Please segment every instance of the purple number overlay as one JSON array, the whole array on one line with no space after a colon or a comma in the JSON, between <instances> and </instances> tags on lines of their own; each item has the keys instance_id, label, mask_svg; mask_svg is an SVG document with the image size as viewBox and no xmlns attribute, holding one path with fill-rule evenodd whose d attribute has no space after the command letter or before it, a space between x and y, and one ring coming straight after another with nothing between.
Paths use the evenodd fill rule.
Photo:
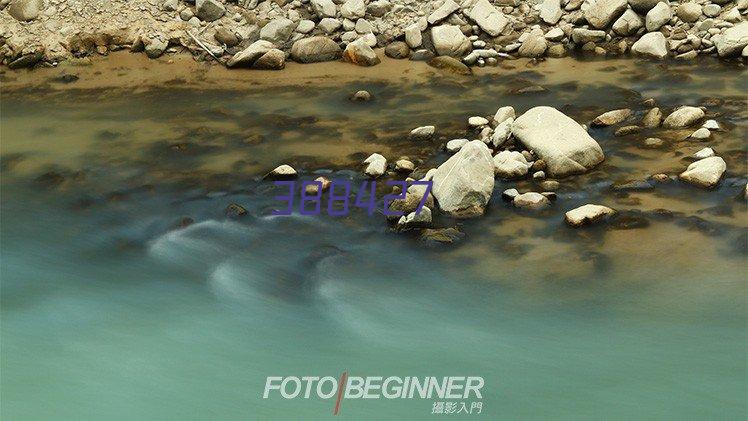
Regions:
<instances>
[{"instance_id":1,"label":"purple number overlay","mask_svg":"<svg viewBox=\"0 0 748 421\"><path fill-rule=\"evenodd\" d=\"M350 180L336 180L331 182L327 199L327 215L334 217L348 216L350 210L351 184ZM301 185L299 213L308 216L319 215L322 209L323 195L323 186L322 181L303 181ZM361 185L356 194L353 206L365 209L368 215L372 216L377 207L376 192L376 181L364 181ZM273 210L272 215L279 216L288 216L293 214L294 199L296 187L296 181L275 181L274 184L288 189L288 194L275 196L274 200L286 202L286 208L282 210ZM387 216L402 216L403 212L390 210L390 204L396 200L404 200L408 191L408 181L387 181L386 186L400 186L400 193L385 195L383 201L383 213ZM423 195L415 211L416 215L421 212L432 189L432 181L412 181L411 186L421 185L425 187ZM316 186L315 191L307 192L307 186Z\"/></svg>"}]
</instances>

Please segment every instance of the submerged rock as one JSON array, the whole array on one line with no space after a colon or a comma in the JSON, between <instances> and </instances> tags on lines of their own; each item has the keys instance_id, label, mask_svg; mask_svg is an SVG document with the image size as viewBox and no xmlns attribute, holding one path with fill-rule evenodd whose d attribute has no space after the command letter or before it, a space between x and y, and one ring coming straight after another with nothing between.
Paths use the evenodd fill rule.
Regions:
<instances>
[{"instance_id":1,"label":"submerged rock","mask_svg":"<svg viewBox=\"0 0 748 421\"><path fill-rule=\"evenodd\" d=\"M624 121L631 116L633 110L629 109L619 109L615 110L609 111L600 115L593 120L591 124L594 126L607 126L614 125L620 123Z\"/></svg>"},{"instance_id":2,"label":"submerged rock","mask_svg":"<svg viewBox=\"0 0 748 421\"><path fill-rule=\"evenodd\" d=\"M420 240L429 243L434 243L451 244L463 239L465 234L454 228L441 228L437 229L424 229L421 233Z\"/></svg>"},{"instance_id":3,"label":"submerged rock","mask_svg":"<svg viewBox=\"0 0 748 421\"><path fill-rule=\"evenodd\" d=\"M422 126L416 128L411 131L409 135L409 139L414 140L427 140L432 138L435 132L435 126Z\"/></svg>"},{"instance_id":4,"label":"submerged rock","mask_svg":"<svg viewBox=\"0 0 748 421\"><path fill-rule=\"evenodd\" d=\"M554 108L545 106L539 106L529 110L515 120L512 126L512 134L547 164L547 173L555 177L559 177L586 172L604 160L604 154L597 142L575 121Z\"/></svg>"},{"instance_id":5,"label":"submerged rock","mask_svg":"<svg viewBox=\"0 0 748 421\"><path fill-rule=\"evenodd\" d=\"M565 222L572 227L579 227L595 223L615 213L615 210L605 206L593 204L587 204L569 211L565 213Z\"/></svg>"},{"instance_id":6,"label":"submerged rock","mask_svg":"<svg viewBox=\"0 0 748 421\"><path fill-rule=\"evenodd\" d=\"M295 169L289 165L284 164L277 167L268 173L264 178L279 179L283 179L294 178L298 175Z\"/></svg>"},{"instance_id":7,"label":"submerged rock","mask_svg":"<svg viewBox=\"0 0 748 421\"><path fill-rule=\"evenodd\" d=\"M455 217L472 217L482 215L493 191L494 183L494 166L489 148L481 140L474 140L463 146L458 152L437 168L433 176L433 193L441 209Z\"/></svg>"},{"instance_id":8,"label":"submerged rock","mask_svg":"<svg viewBox=\"0 0 748 421\"><path fill-rule=\"evenodd\" d=\"M713 188L718 184L726 170L726 162L720 157L714 156L699 160L689 165L686 171L679 175L680 179L691 184L704 188Z\"/></svg>"},{"instance_id":9,"label":"submerged rock","mask_svg":"<svg viewBox=\"0 0 748 421\"><path fill-rule=\"evenodd\" d=\"M472 70L466 65L459 60L455 58L448 56L438 56L428 60L428 65L435 68L444 70L448 71L452 73L463 75L468 75L472 74Z\"/></svg>"}]
</instances>

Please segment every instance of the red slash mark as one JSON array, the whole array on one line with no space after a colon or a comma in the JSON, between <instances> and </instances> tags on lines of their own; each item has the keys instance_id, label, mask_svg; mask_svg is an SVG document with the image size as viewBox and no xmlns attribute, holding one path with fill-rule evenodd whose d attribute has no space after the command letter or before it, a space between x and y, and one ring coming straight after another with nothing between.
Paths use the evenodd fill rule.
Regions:
<instances>
[{"instance_id":1,"label":"red slash mark","mask_svg":"<svg viewBox=\"0 0 748 421\"><path fill-rule=\"evenodd\" d=\"M343 394L345 388L345 384L347 379L347 371L344 371L340 378L338 385L338 391L336 403L333 414L336 415L338 414L340 407L340 405Z\"/></svg>"}]
</instances>

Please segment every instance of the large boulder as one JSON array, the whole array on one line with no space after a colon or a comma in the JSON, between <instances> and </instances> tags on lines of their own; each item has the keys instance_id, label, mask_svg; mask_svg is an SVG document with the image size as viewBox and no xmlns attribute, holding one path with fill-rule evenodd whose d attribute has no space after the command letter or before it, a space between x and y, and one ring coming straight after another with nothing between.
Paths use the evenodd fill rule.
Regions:
<instances>
[{"instance_id":1,"label":"large boulder","mask_svg":"<svg viewBox=\"0 0 748 421\"><path fill-rule=\"evenodd\" d=\"M722 35L713 37L719 56L724 57L728 57L740 55L742 50L748 45L748 22L745 21L730 28L728 28Z\"/></svg>"},{"instance_id":2,"label":"large boulder","mask_svg":"<svg viewBox=\"0 0 748 421\"><path fill-rule=\"evenodd\" d=\"M196 0L195 4L196 6L196 16L204 21L214 21L220 18L225 14L226 10L222 3L216 0Z\"/></svg>"},{"instance_id":3,"label":"large boulder","mask_svg":"<svg viewBox=\"0 0 748 421\"><path fill-rule=\"evenodd\" d=\"M494 7L488 0L478 0L466 14L471 19L486 33L493 37L500 35L505 28L509 21L505 15Z\"/></svg>"},{"instance_id":4,"label":"large boulder","mask_svg":"<svg viewBox=\"0 0 748 421\"><path fill-rule=\"evenodd\" d=\"M666 2L660 2L647 12L645 19L646 30L649 32L657 31L664 25L669 22L672 17L672 13L669 4Z\"/></svg>"},{"instance_id":5,"label":"large boulder","mask_svg":"<svg viewBox=\"0 0 748 421\"><path fill-rule=\"evenodd\" d=\"M275 47L271 42L263 40L258 40L243 50L237 53L227 61L227 67L249 67L254 64L254 62Z\"/></svg>"},{"instance_id":6,"label":"large boulder","mask_svg":"<svg viewBox=\"0 0 748 421\"><path fill-rule=\"evenodd\" d=\"M660 32L651 32L645 34L632 45L631 49L633 53L649 57L660 59L665 58L668 54L667 41L664 35Z\"/></svg>"},{"instance_id":7,"label":"large boulder","mask_svg":"<svg viewBox=\"0 0 748 421\"><path fill-rule=\"evenodd\" d=\"M285 43L296 28L297 24L291 20L286 18L277 18L267 23L260 31L260 38L278 45Z\"/></svg>"},{"instance_id":8,"label":"large boulder","mask_svg":"<svg viewBox=\"0 0 748 421\"><path fill-rule=\"evenodd\" d=\"M330 38L323 36L317 36L298 40L294 43L291 49L291 56L296 62L305 63L332 61L339 59L343 53L338 44Z\"/></svg>"},{"instance_id":9,"label":"large boulder","mask_svg":"<svg viewBox=\"0 0 748 421\"><path fill-rule=\"evenodd\" d=\"M679 108L666 117L662 125L667 128L681 128L688 127L699 121L705 116L705 112L701 109L697 107L687 106Z\"/></svg>"},{"instance_id":10,"label":"large boulder","mask_svg":"<svg viewBox=\"0 0 748 421\"><path fill-rule=\"evenodd\" d=\"M454 57L462 57L470 51L472 47L470 42L457 25L441 25L431 28L431 36L434 47L438 55L444 55Z\"/></svg>"},{"instance_id":11,"label":"large boulder","mask_svg":"<svg viewBox=\"0 0 748 421\"><path fill-rule=\"evenodd\" d=\"M464 145L458 152L437 168L433 176L433 194L442 210L456 217L472 217L482 215L493 191L494 185L494 165L489 148L481 140L474 140Z\"/></svg>"},{"instance_id":12,"label":"large boulder","mask_svg":"<svg viewBox=\"0 0 748 421\"><path fill-rule=\"evenodd\" d=\"M594 28L601 29L606 28L626 10L627 6L627 0L597 0L588 7L584 12L584 17Z\"/></svg>"},{"instance_id":13,"label":"large boulder","mask_svg":"<svg viewBox=\"0 0 748 421\"><path fill-rule=\"evenodd\" d=\"M560 177L575 174L584 173L604 160L604 154L597 142L575 121L554 108L545 106L539 106L529 110L515 120L512 126L512 134L547 164L547 173L553 176Z\"/></svg>"},{"instance_id":14,"label":"large boulder","mask_svg":"<svg viewBox=\"0 0 748 421\"><path fill-rule=\"evenodd\" d=\"M380 63L380 59L370 46L366 44L363 38L360 38L355 41L348 44L343 54L343 57L345 61L361 66L372 66Z\"/></svg>"},{"instance_id":15,"label":"large boulder","mask_svg":"<svg viewBox=\"0 0 748 421\"><path fill-rule=\"evenodd\" d=\"M9 14L18 21L28 21L36 19L40 13L44 8L44 0L13 0L7 8Z\"/></svg>"},{"instance_id":16,"label":"large boulder","mask_svg":"<svg viewBox=\"0 0 748 421\"><path fill-rule=\"evenodd\" d=\"M726 170L726 163L721 157L713 156L696 161L689 165L686 171L679 175L680 179L691 184L704 188L713 188L718 184L723 175Z\"/></svg>"}]
</instances>

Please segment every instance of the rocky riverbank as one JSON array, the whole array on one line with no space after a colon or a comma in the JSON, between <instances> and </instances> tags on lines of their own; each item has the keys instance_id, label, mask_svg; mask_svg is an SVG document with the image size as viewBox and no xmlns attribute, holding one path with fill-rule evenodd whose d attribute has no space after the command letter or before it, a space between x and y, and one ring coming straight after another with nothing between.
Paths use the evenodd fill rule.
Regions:
<instances>
[{"instance_id":1,"label":"rocky riverbank","mask_svg":"<svg viewBox=\"0 0 748 421\"><path fill-rule=\"evenodd\" d=\"M517 0L418 1L414 0L241 0L235 1L209 0L184 1L174 0L76 0L1 0L0 5L0 61L11 68L51 65L73 58L125 49L143 53L152 58L187 50L199 60L213 61L231 67L248 67L258 69L283 69L287 60L303 63L340 60L363 66L380 64L382 54L373 49L380 47L391 58L431 61L432 65L464 73L472 66L496 65L499 61L517 58L561 57L576 51L596 55L632 54L659 59L671 57L688 61L702 55L745 59L748 55L748 24L744 17L748 10L748 0L729 1L719 0L660 1L656 0L551 0L522 2Z\"/></svg>"}]
</instances>

